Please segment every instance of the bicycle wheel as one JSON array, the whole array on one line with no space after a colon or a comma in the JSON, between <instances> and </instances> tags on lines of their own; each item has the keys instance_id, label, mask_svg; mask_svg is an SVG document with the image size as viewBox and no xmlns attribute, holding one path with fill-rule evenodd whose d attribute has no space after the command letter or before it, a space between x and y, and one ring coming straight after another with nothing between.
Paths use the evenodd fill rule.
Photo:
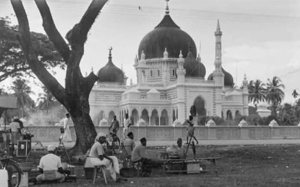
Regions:
<instances>
[{"instance_id":1,"label":"bicycle wheel","mask_svg":"<svg viewBox=\"0 0 300 187\"><path fill-rule=\"evenodd\" d=\"M23 173L21 168L20 167L16 162L12 160L8 160L4 165L4 166L8 172L8 177L9 187L18 187L20 183L22 174Z\"/></svg>"}]
</instances>

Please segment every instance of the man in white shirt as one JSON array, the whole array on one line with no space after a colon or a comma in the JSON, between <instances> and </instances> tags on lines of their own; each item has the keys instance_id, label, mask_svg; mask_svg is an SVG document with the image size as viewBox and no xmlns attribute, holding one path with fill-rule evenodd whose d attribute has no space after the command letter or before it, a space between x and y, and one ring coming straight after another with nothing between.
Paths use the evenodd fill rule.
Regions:
<instances>
[{"instance_id":1,"label":"man in white shirt","mask_svg":"<svg viewBox=\"0 0 300 187\"><path fill-rule=\"evenodd\" d=\"M127 134L127 138L123 141L125 142L123 142L124 146L127 156L131 156L131 154L133 150L135 147L135 145L134 136L132 132L130 132Z\"/></svg>"},{"instance_id":2,"label":"man in white shirt","mask_svg":"<svg viewBox=\"0 0 300 187\"><path fill-rule=\"evenodd\" d=\"M114 156L108 156L106 155L102 144L104 144L106 141L106 137L104 133L98 133L99 137L98 139L93 145L90 151L88 159L93 166L98 165L105 165L108 171L109 169L111 176L115 182L120 182L120 180L119 173L120 175L119 168L119 164L118 159Z\"/></svg>"},{"instance_id":3,"label":"man in white shirt","mask_svg":"<svg viewBox=\"0 0 300 187\"><path fill-rule=\"evenodd\" d=\"M123 140L125 140L126 136L126 134L129 130L131 125L132 125L130 118L129 118L127 113L126 112L124 121L123 134Z\"/></svg>"},{"instance_id":4,"label":"man in white shirt","mask_svg":"<svg viewBox=\"0 0 300 187\"><path fill-rule=\"evenodd\" d=\"M63 182L65 178L65 175L63 174L63 170L60 157L54 154L56 147L52 145L47 146L48 154L44 156L40 159L40 162L38 167L41 174L36 177L37 182L41 182L45 180L58 180L61 182Z\"/></svg>"},{"instance_id":5,"label":"man in white shirt","mask_svg":"<svg viewBox=\"0 0 300 187\"><path fill-rule=\"evenodd\" d=\"M11 131L12 137L12 144L16 145L18 140L19 140L21 135L22 135L21 130L20 124L18 123L16 119L14 119L10 124L9 126Z\"/></svg>"}]
</instances>

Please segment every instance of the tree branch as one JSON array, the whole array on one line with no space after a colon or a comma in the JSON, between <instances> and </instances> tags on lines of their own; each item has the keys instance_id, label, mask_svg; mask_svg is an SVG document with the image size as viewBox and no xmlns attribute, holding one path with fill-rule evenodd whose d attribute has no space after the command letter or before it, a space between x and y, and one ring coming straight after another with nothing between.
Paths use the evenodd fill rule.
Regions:
<instances>
[{"instance_id":1,"label":"tree branch","mask_svg":"<svg viewBox=\"0 0 300 187\"><path fill-rule=\"evenodd\" d=\"M39 61L35 53L34 52L32 47L30 34L29 25L26 13L21 0L11 0L11 3L13 7L15 13L18 20L19 26L19 34L18 38L20 42L27 62L32 70L35 74L41 81L51 92L60 103L65 104L65 98L66 98L65 94L64 89L60 84L44 67Z\"/></svg>"},{"instance_id":2,"label":"tree branch","mask_svg":"<svg viewBox=\"0 0 300 187\"><path fill-rule=\"evenodd\" d=\"M89 94L91 91L95 83L98 79L98 77L92 72L88 75L89 76L83 79L83 80L86 92L87 93Z\"/></svg>"},{"instance_id":3,"label":"tree branch","mask_svg":"<svg viewBox=\"0 0 300 187\"><path fill-rule=\"evenodd\" d=\"M59 52L67 64L69 58L70 52L69 46L68 45L63 38L57 29L53 20L50 10L46 1L44 0L35 0L37 6L43 19L43 27L50 39L53 43L55 47Z\"/></svg>"},{"instance_id":4,"label":"tree branch","mask_svg":"<svg viewBox=\"0 0 300 187\"><path fill-rule=\"evenodd\" d=\"M66 37L67 39L71 45L71 46L76 44L81 45L83 45L85 42L87 38L87 34L94 22L100 11L107 1L108 0L93 0L92 2L83 16L79 23L74 26L73 29L68 32Z\"/></svg>"}]
</instances>

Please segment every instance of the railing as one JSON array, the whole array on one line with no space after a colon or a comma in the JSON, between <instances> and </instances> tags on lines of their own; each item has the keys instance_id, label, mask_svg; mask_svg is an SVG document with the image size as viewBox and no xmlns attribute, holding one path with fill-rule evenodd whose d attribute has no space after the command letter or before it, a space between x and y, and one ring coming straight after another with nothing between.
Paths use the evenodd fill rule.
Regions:
<instances>
[{"instance_id":1,"label":"railing","mask_svg":"<svg viewBox=\"0 0 300 187\"><path fill-rule=\"evenodd\" d=\"M228 127L221 126L213 127L197 126L195 130L195 135L197 139L204 140L243 140L278 139L300 139L300 127L296 126L291 126L271 127L267 126L259 127L255 126L243 127L232 126ZM180 137L185 139L186 135L186 126L175 126L177 127L169 126L135 126L130 129L134 134L137 140L145 136L149 141L173 141ZM60 126L29 126L31 127L26 127L30 132L34 134L33 141L37 141L38 140L43 142L57 141L60 136ZM108 132L108 126L104 126L102 127L95 127L97 132L101 131L104 132ZM76 138L74 127L70 127L71 131L73 142ZM118 135L120 137L122 137L122 130L119 130Z\"/></svg>"}]
</instances>

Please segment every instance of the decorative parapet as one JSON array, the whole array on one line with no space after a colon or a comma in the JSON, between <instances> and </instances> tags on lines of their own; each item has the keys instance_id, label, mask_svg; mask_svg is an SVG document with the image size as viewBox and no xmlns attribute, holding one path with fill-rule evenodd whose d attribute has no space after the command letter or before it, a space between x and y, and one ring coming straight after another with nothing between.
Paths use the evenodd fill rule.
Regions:
<instances>
[{"instance_id":1,"label":"decorative parapet","mask_svg":"<svg viewBox=\"0 0 300 187\"><path fill-rule=\"evenodd\" d=\"M243 127L248 126L248 124L243 118L238 125L239 127Z\"/></svg>"},{"instance_id":2,"label":"decorative parapet","mask_svg":"<svg viewBox=\"0 0 300 187\"><path fill-rule=\"evenodd\" d=\"M107 119L104 118L100 121L99 126L108 126L108 122Z\"/></svg>"},{"instance_id":3,"label":"decorative parapet","mask_svg":"<svg viewBox=\"0 0 300 187\"><path fill-rule=\"evenodd\" d=\"M177 126L181 126L183 124L178 120L180 119L176 119L173 123L172 125L173 127Z\"/></svg>"},{"instance_id":4,"label":"decorative parapet","mask_svg":"<svg viewBox=\"0 0 300 187\"><path fill-rule=\"evenodd\" d=\"M269 124L270 127L278 127L279 126L277 122L275 122L277 121L273 119Z\"/></svg>"},{"instance_id":5,"label":"decorative parapet","mask_svg":"<svg viewBox=\"0 0 300 187\"><path fill-rule=\"evenodd\" d=\"M146 122L142 119L141 119L137 122L137 126L146 126Z\"/></svg>"},{"instance_id":6,"label":"decorative parapet","mask_svg":"<svg viewBox=\"0 0 300 187\"><path fill-rule=\"evenodd\" d=\"M211 118L205 125L205 126L210 127L215 127L216 125L216 124Z\"/></svg>"}]
</instances>

